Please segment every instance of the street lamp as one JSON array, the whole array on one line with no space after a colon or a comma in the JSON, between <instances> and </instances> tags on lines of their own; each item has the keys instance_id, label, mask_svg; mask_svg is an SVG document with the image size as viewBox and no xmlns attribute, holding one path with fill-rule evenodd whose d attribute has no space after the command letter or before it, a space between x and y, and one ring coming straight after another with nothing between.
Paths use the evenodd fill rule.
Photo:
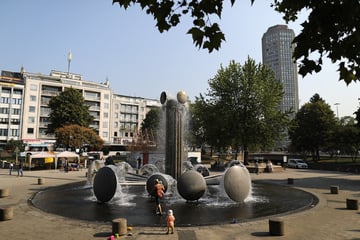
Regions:
<instances>
[{"instance_id":1,"label":"street lamp","mask_svg":"<svg viewBox=\"0 0 360 240\"><path fill-rule=\"evenodd\" d=\"M336 106L337 116L337 118L339 118L338 105L339 107L340 103L335 103L334 105Z\"/></svg>"}]
</instances>

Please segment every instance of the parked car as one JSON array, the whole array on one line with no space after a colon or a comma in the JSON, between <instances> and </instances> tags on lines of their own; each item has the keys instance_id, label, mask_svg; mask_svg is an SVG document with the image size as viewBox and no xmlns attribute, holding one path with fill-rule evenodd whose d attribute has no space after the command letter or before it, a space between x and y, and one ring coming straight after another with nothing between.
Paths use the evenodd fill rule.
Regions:
<instances>
[{"instance_id":1,"label":"parked car","mask_svg":"<svg viewBox=\"0 0 360 240\"><path fill-rule=\"evenodd\" d=\"M290 168L308 168L308 164L301 159L289 159L288 162L287 166Z\"/></svg>"}]
</instances>

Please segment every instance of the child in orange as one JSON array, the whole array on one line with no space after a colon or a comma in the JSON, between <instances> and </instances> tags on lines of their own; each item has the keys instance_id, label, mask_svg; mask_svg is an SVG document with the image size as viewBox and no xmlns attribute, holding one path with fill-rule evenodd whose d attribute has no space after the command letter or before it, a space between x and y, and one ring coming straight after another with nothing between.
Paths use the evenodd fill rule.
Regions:
<instances>
[{"instance_id":1,"label":"child in orange","mask_svg":"<svg viewBox=\"0 0 360 240\"><path fill-rule=\"evenodd\" d=\"M167 233L165 234L169 234L169 233L171 229L171 234L175 233L174 232L174 226L175 218L173 214L173 211L172 210L168 210L167 217L166 216L167 228Z\"/></svg>"}]
</instances>

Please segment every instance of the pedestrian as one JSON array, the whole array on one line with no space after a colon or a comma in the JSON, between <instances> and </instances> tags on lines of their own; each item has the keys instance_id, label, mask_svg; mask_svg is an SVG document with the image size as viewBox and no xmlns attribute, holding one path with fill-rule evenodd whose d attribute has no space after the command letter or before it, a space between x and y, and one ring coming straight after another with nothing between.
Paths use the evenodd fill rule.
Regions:
<instances>
[{"instance_id":1,"label":"pedestrian","mask_svg":"<svg viewBox=\"0 0 360 240\"><path fill-rule=\"evenodd\" d=\"M153 193L154 193L156 206L155 211L157 215L162 215L161 199L164 195L164 191L165 189L162 183L159 179L155 179L155 184L153 189Z\"/></svg>"},{"instance_id":2,"label":"pedestrian","mask_svg":"<svg viewBox=\"0 0 360 240\"><path fill-rule=\"evenodd\" d=\"M141 158L142 157L138 156L137 161L138 169L142 168L141 167Z\"/></svg>"},{"instance_id":3,"label":"pedestrian","mask_svg":"<svg viewBox=\"0 0 360 240\"><path fill-rule=\"evenodd\" d=\"M174 234L174 229L175 215L174 217L173 212L171 209L169 210L168 211L166 219L167 225L167 230L166 234L170 234L169 233L171 229L171 234Z\"/></svg>"},{"instance_id":4,"label":"pedestrian","mask_svg":"<svg viewBox=\"0 0 360 240\"><path fill-rule=\"evenodd\" d=\"M21 176L22 178L23 174L22 163L20 162L18 166L18 176Z\"/></svg>"},{"instance_id":5,"label":"pedestrian","mask_svg":"<svg viewBox=\"0 0 360 240\"><path fill-rule=\"evenodd\" d=\"M259 165L258 161L255 161L255 171L258 176L259 173Z\"/></svg>"},{"instance_id":6,"label":"pedestrian","mask_svg":"<svg viewBox=\"0 0 360 240\"><path fill-rule=\"evenodd\" d=\"M14 166L12 162L11 161L9 168L9 175L12 175L13 168Z\"/></svg>"}]
</instances>

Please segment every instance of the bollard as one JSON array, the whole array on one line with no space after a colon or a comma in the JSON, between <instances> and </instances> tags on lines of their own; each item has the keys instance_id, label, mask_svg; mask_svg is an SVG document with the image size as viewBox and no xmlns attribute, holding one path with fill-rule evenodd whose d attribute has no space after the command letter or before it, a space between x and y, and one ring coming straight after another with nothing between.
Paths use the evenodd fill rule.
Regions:
<instances>
[{"instance_id":1,"label":"bollard","mask_svg":"<svg viewBox=\"0 0 360 240\"><path fill-rule=\"evenodd\" d=\"M273 218L275 219L269 219L269 233L274 236L283 236L284 234L284 223L281 219L277 218Z\"/></svg>"},{"instance_id":2,"label":"bollard","mask_svg":"<svg viewBox=\"0 0 360 240\"><path fill-rule=\"evenodd\" d=\"M288 184L294 184L294 179L292 178L288 178Z\"/></svg>"},{"instance_id":3,"label":"bollard","mask_svg":"<svg viewBox=\"0 0 360 240\"><path fill-rule=\"evenodd\" d=\"M7 188L3 188L5 189L0 189L0 198L8 197L9 195L9 189Z\"/></svg>"},{"instance_id":4,"label":"bollard","mask_svg":"<svg viewBox=\"0 0 360 240\"><path fill-rule=\"evenodd\" d=\"M38 185L43 185L44 183L44 179L40 177L38 179Z\"/></svg>"},{"instance_id":5,"label":"bollard","mask_svg":"<svg viewBox=\"0 0 360 240\"><path fill-rule=\"evenodd\" d=\"M1 207L0 210L0 221L2 221L11 220L13 217L13 207Z\"/></svg>"},{"instance_id":6,"label":"bollard","mask_svg":"<svg viewBox=\"0 0 360 240\"><path fill-rule=\"evenodd\" d=\"M356 199L346 199L346 205L347 209L352 210L358 210L358 200Z\"/></svg>"},{"instance_id":7,"label":"bollard","mask_svg":"<svg viewBox=\"0 0 360 240\"><path fill-rule=\"evenodd\" d=\"M334 186L330 186L330 190L331 194L338 194L339 192L339 186L338 186L332 185Z\"/></svg>"},{"instance_id":8,"label":"bollard","mask_svg":"<svg viewBox=\"0 0 360 240\"><path fill-rule=\"evenodd\" d=\"M126 235L127 233L127 219L123 218L112 219L112 234Z\"/></svg>"}]
</instances>

